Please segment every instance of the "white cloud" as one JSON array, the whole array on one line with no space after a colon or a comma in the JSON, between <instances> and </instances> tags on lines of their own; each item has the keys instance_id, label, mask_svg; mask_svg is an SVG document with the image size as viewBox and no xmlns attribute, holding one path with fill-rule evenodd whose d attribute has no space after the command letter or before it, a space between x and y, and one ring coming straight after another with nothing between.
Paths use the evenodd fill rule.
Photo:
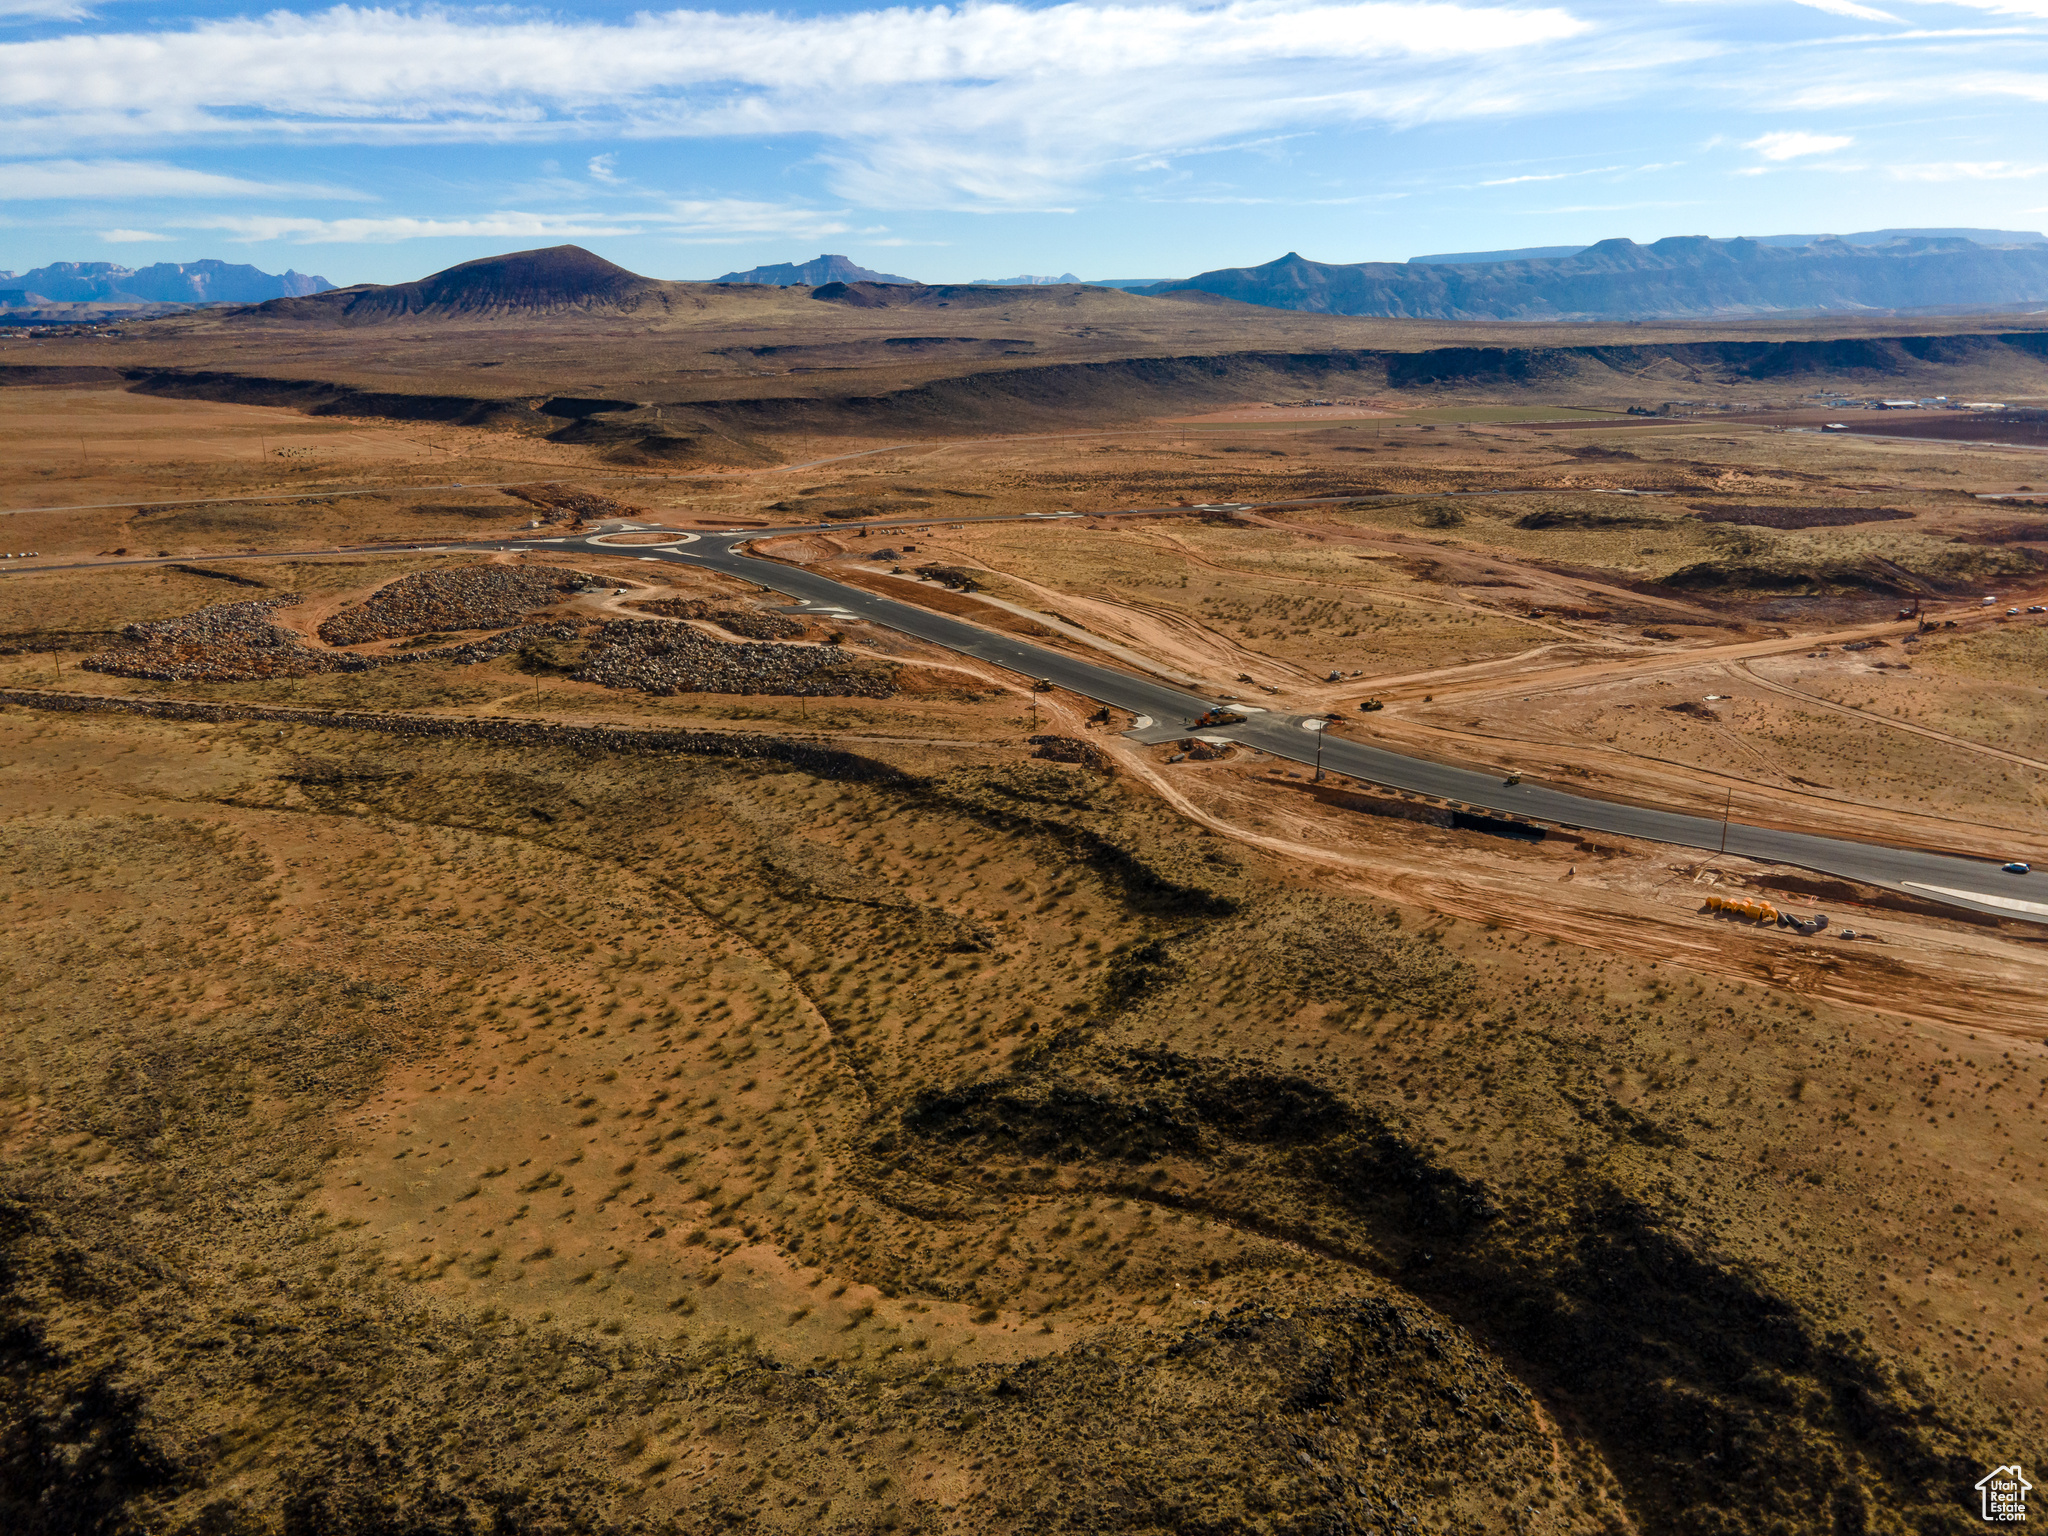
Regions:
<instances>
[{"instance_id":1,"label":"white cloud","mask_svg":"<svg viewBox=\"0 0 2048 1536\"><path fill-rule=\"evenodd\" d=\"M1819 11L1861 20L1900 23L1901 19L1890 13L1857 3L1853 0L1797 0L1800 4Z\"/></svg>"},{"instance_id":2,"label":"white cloud","mask_svg":"<svg viewBox=\"0 0 2048 1536\"><path fill-rule=\"evenodd\" d=\"M1781 162L1804 156L1829 152L1846 147L1854 142L1853 136L1817 134L1800 131L1780 131L1765 134L1746 143L1744 147L1757 151L1766 161Z\"/></svg>"},{"instance_id":3,"label":"white cloud","mask_svg":"<svg viewBox=\"0 0 2048 1536\"><path fill-rule=\"evenodd\" d=\"M1951 2L1993 14L2021 16L2039 19L2048 19L2048 0L1951 0Z\"/></svg>"},{"instance_id":4,"label":"white cloud","mask_svg":"<svg viewBox=\"0 0 2048 1536\"><path fill-rule=\"evenodd\" d=\"M0 22L25 21L68 21L81 19L90 14L90 8L73 0L0 0Z\"/></svg>"},{"instance_id":5,"label":"white cloud","mask_svg":"<svg viewBox=\"0 0 2048 1536\"><path fill-rule=\"evenodd\" d=\"M1604 174L1628 170L1627 166L1611 166L1564 172L1541 174L1528 174L1482 181L1479 185L1486 187L1504 186L1538 182L1549 182L1587 175Z\"/></svg>"},{"instance_id":6,"label":"white cloud","mask_svg":"<svg viewBox=\"0 0 2048 1536\"><path fill-rule=\"evenodd\" d=\"M279 215L225 216L183 222L179 227L216 230L239 242L289 241L296 243L386 243L425 238L480 238L496 240L563 240L610 237L640 233L638 227L627 221L604 221L509 212L474 217L445 219L406 217L328 219Z\"/></svg>"},{"instance_id":7,"label":"white cloud","mask_svg":"<svg viewBox=\"0 0 2048 1536\"><path fill-rule=\"evenodd\" d=\"M104 159L0 162L0 201L211 199L293 196L367 201L361 194L319 185L264 182L194 170L164 163L132 160Z\"/></svg>"},{"instance_id":8,"label":"white cloud","mask_svg":"<svg viewBox=\"0 0 2048 1536\"><path fill-rule=\"evenodd\" d=\"M2004 162L1952 162L1898 165L1887 168L1894 179L1921 182L2016 180L2032 179L2048 173L2048 165Z\"/></svg>"},{"instance_id":9,"label":"white cloud","mask_svg":"<svg viewBox=\"0 0 2048 1536\"><path fill-rule=\"evenodd\" d=\"M854 230L844 212L737 199L670 201L658 212L649 216L649 222L669 234L685 237L731 237L769 235L796 238L821 237L848 233ZM860 230L863 237L871 240L882 231L873 228Z\"/></svg>"},{"instance_id":10,"label":"white cloud","mask_svg":"<svg viewBox=\"0 0 2048 1536\"><path fill-rule=\"evenodd\" d=\"M1297 126L1480 117L1623 96L1640 88L1640 68L1707 50L1652 29L1608 37L1562 6L1446 0L1181 0L1025 6L972 0L956 7L899 8L815 16L674 11L614 24L504 12L403 11L349 7L0 45L0 140L49 154L83 142L540 141L601 133L611 137L822 136L840 193L879 204L1047 205L1112 164Z\"/></svg>"},{"instance_id":11,"label":"white cloud","mask_svg":"<svg viewBox=\"0 0 2048 1536\"><path fill-rule=\"evenodd\" d=\"M148 231L122 228L99 231L99 238L110 243L131 243L169 240L169 236Z\"/></svg>"},{"instance_id":12,"label":"white cloud","mask_svg":"<svg viewBox=\"0 0 2048 1536\"><path fill-rule=\"evenodd\" d=\"M609 184L617 184L620 180L615 171L617 157L616 153L608 153L592 157L588 162L587 173L592 179Z\"/></svg>"},{"instance_id":13,"label":"white cloud","mask_svg":"<svg viewBox=\"0 0 2048 1536\"><path fill-rule=\"evenodd\" d=\"M1696 206L1691 200L1678 201L1648 201L1601 205L1572 205L1539 209L1520 210L1530 214L1562 214L1601 213L1650 209L1660 209Z\"/></svg>"},{"instance_id":14,"label":"white cloud","mask_svg":"<svg viewBox=\"0 0 2048 1536\"><path fill-rule=\"evenodd\" d=\"M649 233L708 243L763 236L803 239L849 233L852 227L842 213L742 200L669 201L615 216L501 211L469 217L425 218L402 216L329 219L283 215L226 215L179 221L176 228L217 230L236 242L286 241L293 243L389 244L417 239L465 238L516 241L557 241L608 238Z\"/></svg>"}]
</instances>

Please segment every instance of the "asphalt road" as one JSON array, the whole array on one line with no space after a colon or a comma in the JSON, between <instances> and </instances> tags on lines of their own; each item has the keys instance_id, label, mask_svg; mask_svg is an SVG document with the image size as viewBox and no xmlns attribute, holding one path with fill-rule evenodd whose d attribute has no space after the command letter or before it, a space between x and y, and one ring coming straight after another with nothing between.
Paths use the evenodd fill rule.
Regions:
<instances>
[{"instance_id":1,"label":"asphalt road","mask_svg":"<svg viewBox=\"0 0 2048 1536\"><path fill-rule=\"evenodd\" d=\"M815 610L851 615L1147 718L1174 734L1219 702L1154 679L1055 650L834 580L816 571L745 554L743 545L762 530L702 535L674 547L605 546L590 536L509 542L505 546L598 552L710 568L804 601ZM1724 846L1721 820L1594 799L1531 782L1510 785L1491 773L1434 763L1332 735L1321 740L1323 770L1485 812L1712 851ZM2025 877L2005 874L1995 862L1732 823L1724 829L1728 854L1788 864L2002 917L2048 923L2048 870ZM1314 718L1262 711L1232 700L1226 707L1248 715L1244 724L1205 731L1305 765L1316 763L1318 739ZM834 525L835 533L862 525Z\"/></svg>"},{"instance_id":2,"label":"asphalt road","mask_svg":"<svg viewBox=\"0 0 2048 1536\"><path fill-rule=\"evenodd\" d=\"M1220 702L1161 681L1061 652L834 580L823 574L744 553L747 540L814 529L817 525L698 534L667 546L623 546L599 542L623 524L594 534L379 548L469 550L526 548L597 553L710 568L806 602L817 611L841 611L1154 721L1150 736L1184 734L1186 723ZM1321 738L1323 770L1478 811L1711 851L1723 847L1724 825L1717 819L1598 800L1531 782L1509 785L1491 773L1430 762L1341 737ZM1995 916L2048 923L2048 868L2025 877L2005 874L1996 862L1732 823L1725 827L1726 852L1846 878ZM1233 701L1227 706L1248 716L1244 724L1205 731L1305 765L1316 763L1319 735L1304 717L1264 711ZM834 532L927 529L952 520L929 517L831 525ZM1257 503L1260 508L1372 499L1413 500L1411 495L1382 494ZM1087 514L1091 517L1155 515L1185 507L1162 507ZM209 565L236 558L280 558L280 551L253 555L206 557ZM1430 497L1528 494L1521 490L1488 490ZM114 562L78 562L82 566L112 570ZM66 569L67 565L41 565L16 571ZM117 565L162 564L164 560L132 560ZM345 551L292 551L301 557Z\"/></svg>"}]
</instances>

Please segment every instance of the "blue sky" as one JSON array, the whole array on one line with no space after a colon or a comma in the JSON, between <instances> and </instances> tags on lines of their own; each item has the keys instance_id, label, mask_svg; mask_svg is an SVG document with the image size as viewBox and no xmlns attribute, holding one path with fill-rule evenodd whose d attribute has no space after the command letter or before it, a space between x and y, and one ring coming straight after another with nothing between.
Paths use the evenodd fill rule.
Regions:
<instances>
[{"instance_id":1,"label":"blue sky","mask_svg":"<svg viewBox=\"0 0 2048 1536\"><path fill-rule=\"evenodd\" d=\"M0 0L0 270L71 258L141 264L213 256L352 281L398 281L492 252L574 241L646 274L683 279L829 251L927 281L1073 272L1085 277L1176 276L1298 252L1329 262L1673 234L1733 235L1951 225L2038 229L2048 223L2048 1L1728 0L1242 0L886 8L821 3L776 9L635 10L621 4L245 8L221 0Z\"/></svg>"}]
</instances>

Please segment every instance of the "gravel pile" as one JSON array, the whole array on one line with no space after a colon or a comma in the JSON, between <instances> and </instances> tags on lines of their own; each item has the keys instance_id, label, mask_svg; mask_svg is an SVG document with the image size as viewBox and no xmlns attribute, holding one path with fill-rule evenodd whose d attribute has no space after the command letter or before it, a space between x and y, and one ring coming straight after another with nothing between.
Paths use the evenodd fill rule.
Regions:
<instances>
[{"instance_id":1,"label":"gravel pile","mask_svg":"<svg viewBox=\"0 0 2048 1536\"><path fill-rule=\"evenodd\" d=\"M296 677L327 670L325 654L310 649L296 636L271 622L274 611L302 600L297 594L219 605L165 620L130 624L121 633L126 644L89 656L80 665L87 670L121 676L198 681Z\"/></svg>"},{"instance_id":2,"label":"gravel pile","mask_svg":"<svg viewBox=\"0 0 2048 1536\"><path fill-rule=\"evenodd\" d=\"M539 483L503 488L503 493L549 513L548 521L568 520L575 523L613 519L628 519L643 516L642 509L624 504L598 494L555 483Z\"/></svg>"},{"instance_id":3,"label":"gravel pile","mask_svg":"<svg viewBox=\"0 0 2048 1536\"><path fill-rule=\"evenodd\" d=\"M1042 734L1030 737L1028 741L1038 749L1032 754L1036 758L1057 762L1083 765L1106 775L1114 772L1112 760L1099 747L1082 739L1053 734Z\"/></svg>"},{"instance_id":4,"label":"gravel pile","mask_svg":"<svg viewBox=\"0 0 2048 1536\"><path fill-rule=\"evenodd\" d=\"M638 610L671 618L709 621L734 634L755 640L784 640L798 638L804 634L806 625L786 615L705 599L665 599L633 604Z\"/></svg>"},{"instance_id":5,"label":"gravel pile","mask_svg":"<svg viewBox=\"0 0 2048 1536\"><path fill-rule=\"evenodd\" d=\"M444 630L490 629L517 624L574 593L603 584L600 578L562 569L481 565L446 571L425 572L403 577L378 590L359 607L339 612L322 622L317 632L327 644L343 646Z\"/></svg>"},{"instance_id":6,"label":"gravel pile","mask_svg":"<svg viewBox=\"0 0 2048 1536\"><path fill-rule=\"evenodd\" d=\"M600 630L576 679L612 688L637 690L660 695L697 693L888 697L898 691L889 670L849 660L836 648L721 642L689 626L655 620L630 620L608 624Z\"/></svg>"},{"instance_id":7,"label":"gravel pile","mask_svg":"<svg viewBox=\"0 0 2048 1536\"><path fill-rule=\"evenodd\" d=\"M431 662L474 665L538 641L575 638L577 626L564 623L521 626L489 637L449 647L372 656L322 651L306 645L297 635L271 622L274 610L302 601L296 594L217 606L167 620L128 625L122 632L127 643L92 655L79 663L83 669L110 675L173 681L240 681L368 671L387 666Z\"/></svg>"}]
</instances>

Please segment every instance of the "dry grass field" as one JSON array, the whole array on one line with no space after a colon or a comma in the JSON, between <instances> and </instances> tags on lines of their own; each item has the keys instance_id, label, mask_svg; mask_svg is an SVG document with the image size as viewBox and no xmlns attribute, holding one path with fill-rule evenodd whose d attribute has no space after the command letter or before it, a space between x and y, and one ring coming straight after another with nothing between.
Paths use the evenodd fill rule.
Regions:
<instances>
[{"instance_id":1,"label":"dry grass field","mask_svg":"<svg viewBox=\"0 0 2048 1536\"><path fill-rule=\"evenodd\" d=\"M378 1517L428 1530L480 1509L514 1529L749 1526L1183 1530L1188 1519L1285 1529L1428 1510L1430 1524L1505 1529L1527 1508L1548 1530L1751 1528L1830 1499L1899 1529L1982 1449L2040 1435L2043 1127L2036 1028L1962 1031L1369 899L1251 843L1196 835L1142 789L1076 769L898 756L899 783L411 742L307 728L196 725L7 712L10 982L18 1002L3 1069L16 1431L70 1468L45 1496L179 1530Z\"/></svg>"},{"instance_id":2,"label":"dry grass field","mask_svg":"<svg viewBox=\"0 0 2048 1536\"><path fill-rule=\"evenodd\" d=\"M1057 369L1312 348L1494 346L1509 334L1054 292L940 317L687 285L601 339L566 322L316 326L204 316L0 351L3 542L40 557L0 568L0 986L0 1530L143 1536L693 1536L700 1531L1921 1534L1974 1528L1973 1482L2048 1439L2048 955L2041 929L1743 860L1571 832L1517 841L1257 753L1139 745L1093 704L867 624L808 615L746 582L634 557L463 551L550 518L789 528L760 551L935 608L1412 751L1623 798L2048 864L2048 616L2004 611L2048 601L2048 514L1988 497L2048 484L2040 457L2009 446L1828 437L1739 416L1605 421L1594 410L1706 387L1669 371L1370 390L1341 417L1280 407L1278 361L1145 391ZM614 396L637 439L472 409L483 396ZM246 399L257 376L411 400L334 416ZM1833 918L1826 940L1716 917L1705 899L1738 891ZM1045 408L949 410L945 388L1037 369ZM169 366L242 371L215 399L159 392ZM1552 326L1512 334L1544 348L1624 339ZM447 420L397 418L432 390L459 401Z\"/></svg>"}]
</instances>

